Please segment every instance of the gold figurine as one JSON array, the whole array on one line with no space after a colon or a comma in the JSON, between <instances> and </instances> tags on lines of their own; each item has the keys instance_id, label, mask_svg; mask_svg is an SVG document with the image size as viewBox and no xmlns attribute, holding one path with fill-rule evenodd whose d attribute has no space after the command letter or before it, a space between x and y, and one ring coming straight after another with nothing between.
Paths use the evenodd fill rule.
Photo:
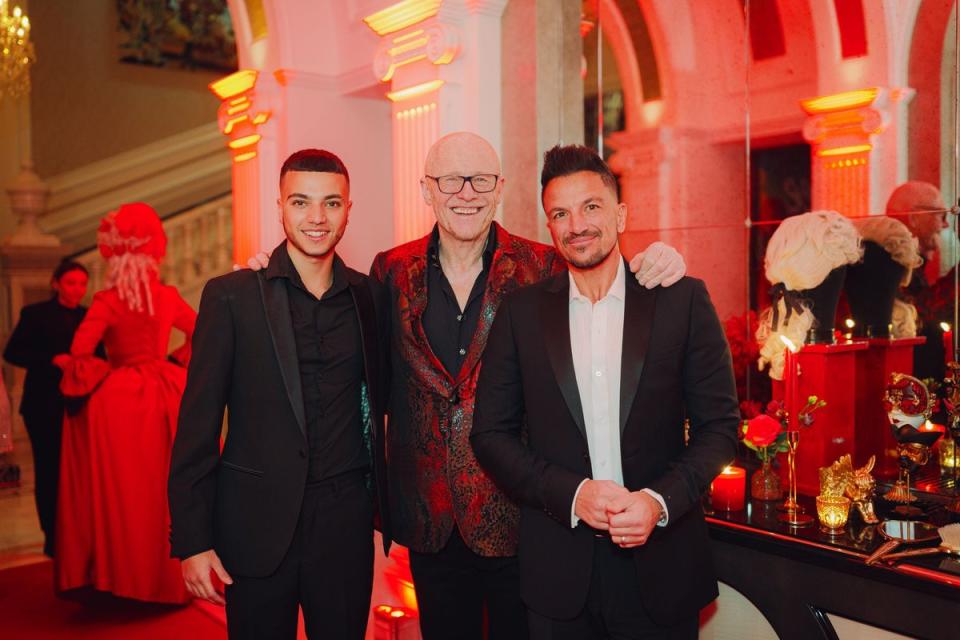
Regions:
<instances>
[{"instance_id":1,"label":"gold figurine","mask_svg":"<svg viewBox=\"0 0 960 640\"><path fill-rule=\"evenodd\" d=\"M829 467L820 468L821 495L832 497L847 496L851 501L852 505L860 514L865 523L872 524L879 522L874 510L873 500L875 485L875 481L871 473L876 461L875 456L871 456L866 465L858 469L853 468L851 454L845 454Z\"/></svg>"}]
</instances>

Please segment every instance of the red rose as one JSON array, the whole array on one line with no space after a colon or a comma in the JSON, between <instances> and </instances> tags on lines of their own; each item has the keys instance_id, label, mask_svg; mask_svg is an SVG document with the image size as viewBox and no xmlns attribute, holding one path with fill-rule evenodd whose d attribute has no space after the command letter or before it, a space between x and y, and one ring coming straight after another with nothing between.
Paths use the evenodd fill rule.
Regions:
<instances>
[{"instance_id":1,"label":"red rose","mask_svg":"<svg viewBox=\"0 0 960 640\"><path fill-rule=\"evenodd\" d=\"M747 440L756 447L761 448L769 446L774 443L782 428L781 423L777 420L766 414L762 414L750 419L747 423L747 427L743 438Z\"/></svg>"}]
</instances>

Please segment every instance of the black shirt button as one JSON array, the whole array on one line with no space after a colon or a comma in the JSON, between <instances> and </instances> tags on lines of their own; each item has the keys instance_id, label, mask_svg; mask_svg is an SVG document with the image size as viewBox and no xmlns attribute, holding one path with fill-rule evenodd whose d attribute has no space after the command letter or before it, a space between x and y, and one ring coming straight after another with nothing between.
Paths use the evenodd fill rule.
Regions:
<instances>
[{"instance_id":1,"label":"black shirt button","mask_svg":"<svg viewBox=\"0 0 960 640\"><path fill-rule=\"evenodd\" d=\"M466 354L466 350L464 348L460 348L459 351L459 353L461 356Z\"/></svg>"},{"instance_id":2,"label":"black shirt button","mask_svg":"<svg viewBox=\"0 0 960 640\"><path fill-rule=\"evenodd\" d=\"M306 458L306 454L305 450L301 449L298 453L301 458Z\"/></svg>"},{"instance_id":3,"label":"black shirt button","mask_svg":"<svg viewBox=\"0 0 960 640\"><path fill-rule=\"evenodd\" d=\"M462 321L463 316L464 315L461 314L457 315L457 321Z\"/></svg>"}]
</instances>

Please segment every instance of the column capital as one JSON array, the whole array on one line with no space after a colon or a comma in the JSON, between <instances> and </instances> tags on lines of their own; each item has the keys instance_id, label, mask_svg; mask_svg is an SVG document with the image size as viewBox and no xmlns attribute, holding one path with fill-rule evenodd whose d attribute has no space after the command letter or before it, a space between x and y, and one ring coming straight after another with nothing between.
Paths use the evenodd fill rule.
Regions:
<instances>
[{"instance_id":1,"label":"column capital","mask_svg":"<svg viewBox=\"0 0 960 640\"><path fill-rule=\"evenodd\" d=\"M435 21L428 26L414 33L402 34L391 34L382 37L374 56L373 71L376 78L382 82L390 81L399 68L408 64L414 64L424 59L436 66L451 63L461 51L461 36L458 28L451 24Z\"/></svg>"},{"instance_id":2,"label":"column capital","mask_svg":"<svg viewBox=\"0 0 960 640\"><path fill-rule=\"evenodd\" d=\"M472 16L484 16L499 19L502 15L507 4L507 0L445 0L437 12L437 19L443 21L451 21L457 24L462 24Z\"/></svg>"}]
</instances>

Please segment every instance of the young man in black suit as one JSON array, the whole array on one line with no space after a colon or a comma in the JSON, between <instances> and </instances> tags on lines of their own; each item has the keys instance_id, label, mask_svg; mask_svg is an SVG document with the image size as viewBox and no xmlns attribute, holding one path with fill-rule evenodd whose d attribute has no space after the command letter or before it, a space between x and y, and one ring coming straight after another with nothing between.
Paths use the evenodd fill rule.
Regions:
<instances>
[{"instance_id":1,"label":"young man in black suit","mask_svg":"<svg viewBox=\"0 0 960 640\"><path fill-rule=\"evenodd\" d=\"M616 180L601 158L585 147L569 146L548 150L542 175L542 201L555 247L567 263L568 271L507 296L498 311L482 361L471 441L479 462L501 486L521 503L520 560L522 591L532 638L696 638L699 610L717 596L700 496L709 483L734 456L739 415L729 348L703 282L688 277L669 288L645 289L629 278L617 243L626 221L626 206L618 201ZM689 443L685 442L684 417L690 420Z\"/></svg>"},{"instance_id":2,"label":"young man in black suit","mask_svg":"<svg viewBox=\"0 0 960 640\"><path fill-rule=\"evenodd\" d=\"M302 607L309 638L363 638L366 626L372 584L374 503L369 476L383 478L379 328L367 277L346 267L334 251L349 221L349 173L338 157L326 151L308 149L291 154L281 169L278 211L286 236L263 271L239 271L211 280L204 289L194 339L194 348L172 456L169 486L173 555L182 559L184 579L193 595L223 604L210 576L212 571L224 582L229 637L234 638L296 638L298 607ZM219 445L224 408L230 409L222 453ZM383 501L382 485L374 493Z\"/></svg>"}]
</instances>

